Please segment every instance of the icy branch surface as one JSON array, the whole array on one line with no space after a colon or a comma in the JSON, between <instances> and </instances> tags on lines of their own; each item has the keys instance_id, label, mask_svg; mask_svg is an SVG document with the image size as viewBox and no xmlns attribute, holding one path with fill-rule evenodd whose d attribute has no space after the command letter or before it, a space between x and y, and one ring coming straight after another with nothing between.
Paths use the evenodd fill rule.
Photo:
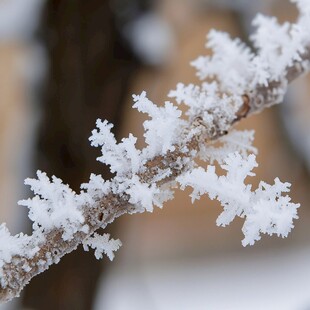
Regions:
<instances>
[{"instance_id":1,"label":"icy branch surface","mask_svg":"<svg viewBox=\"0 0 310 310\"><path fill-rule=\"evenodd\" d=\"M30 280L82 244L86 250L93 248L97 259L106 254L111 260L121 244L119 240L110 239L108 234L98 235L96 230L103 228L125 213L152 212L154 207L162 207L164 202L173 198L174 189L179 183L182 188L189 186L193 187L192 200L198 199L206 193L210 199L217 199L224 209L218 218L217 225L226 226L237 217L244 218L243 230L244 236L243 245L252 245L264 234L286 237L293 227L293 220L297 218L298 204L292 203L288 195L290 185L276 178L272 186L262 181L254 191L246 179L254 175L252 171L257 165L255 158L256 150L252 145L254 135L253 131L241 131L231 130L232 126L243 118L281 101L289 83L308 70L310 57L309 49L310 9L310 0L294 0L300 11L300 17L295 24L279 24L275 18L258 15L253 23L258 28L251 38L257 51L252 50L238 39L231 39L228 34L212 30L208 36L207 48L214 50L212 56L201 56L192 63L202 81L200 85L185 85L180 83L167 95L175 100L176 104L168 101L160 107L147 98L146 92L133 96L133 107L149 117L143 124L146 147L140 150L136 148L137 139L132 134L118 142L113 133L113 125L104 120L98 120L90 138L90 145L101 148L101 155L96 159L109 167L114 177L106 181L99 175L91 174L89 182L82 184L80 193L76 193L54 175L50 178L43 172L38 171L36 179L28 179L24 182L31 187L35 197L18 202L29 209L29 217L33 222L33 232L31 236L20 234L12 237L4 223L0 226L0 301L7 301L19 295L22 289ZM214 162L219 163L226 172L223 176L216 172ZM196 157L205 162L205 166L197 166ZM187 111L182 115L179 105L185 105Z\"/></svg>"}]
</instances>

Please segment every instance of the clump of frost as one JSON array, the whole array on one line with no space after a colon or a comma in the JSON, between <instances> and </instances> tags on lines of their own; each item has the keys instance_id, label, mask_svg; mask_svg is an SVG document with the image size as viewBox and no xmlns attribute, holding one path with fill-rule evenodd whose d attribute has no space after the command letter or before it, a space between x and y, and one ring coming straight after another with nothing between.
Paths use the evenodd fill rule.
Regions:
<instances>
[{"instance_id":1,"label":"clump of frost","mask_svg":"<svg viewBox=\"0 0 310 310\"><path fill-rule=\"evenodd\" d=\"M277 177L274 181L274 185L270 185L264 182L260 182L259 186L254 195L252 208L245 214L246 219L242 229L245 237L241 244L246 245L248 244L253 245L255 241L260 240L260 233L270 235L275 234L282 237L286 237L293 227L294 229L293 219L298 219L297 212L297 208L301 205L297 204L291 203L291 199L288 195L282 196L282 193L289 193L291 184L287 182L283 183Z\"/></svg>"},{"instance_id":2,"label":"clump of frost","mask_svg":"<svg viewBox=\"0 0 310 310\"><path fill-rule=\"evenodd\" d=\"M142 212L146 211L151 212L153 211L153 206L155 205L162 208L162 204L158 198L161 193L160 189L157 187L156 183L149 184L141 181L138 175L133 175L130 177L122 177L124 178L115 177L111 183L111 191L115 194L121 196L125 194L129 196L128 202L134 206L131 212L133 213L138 212Z\"/></svg>"},{"instance_id":3,"label":"clump of frost","mask_svg":"<svg viewBox=\"0 0 310 310\"><path fill-rule=\"evenodd\" d=\"M29 236L25 234L21 233L15 235L11 235L5 223L0 225L0 286L5 287L9 284L4 274L3 266L12 262L13 257L17 255L30 259L41 249L33 243L33 236ZM31 268L27 262L23 266L23 271L28 272ZM42 236L35 236L39 239L42 241Z\"/></svg>"},{"instance_id":4,"label":"clump of frost","mask_svg":"<svg viewBox=\"0 0 310 310\"><path fill-rule=\"evenodd\" d=\"M84 222L84 218L80 206L81 202L80 197L59 179L53 176L51 181L45 173L38 171L37 174L38 179L31 179L29 178L25 180L25 184L30 186L35 195L33 198L19 201L20 205L28 207L29 211L29 217L33 222L33 226L34 230L42 229L47 231L55 228L63 230L62 239L67 240L72 239L75 233L80 230Z\"/></svg>"},{"instance_id":5,"label":"clump of frost","mask_svg":"<svg viewBox=\"0 0 310 310\"><path fill-rule=\"evenodd\" d=\"M197 76L203 80L207 78L216 78L220 83L221 89L232 94L242 94L248 86L248 81L250 72L249 70L253 56L249 48L239 39L231 39L227 33L211 30L207 38L206 47L212 49L213 53L212 56L200 56L199 58L192 62L192 64L197 70Z\"/></svg>"},{"instance_id":6,"label":"clump of frost","mask_svg":"<svg viewBox=\"0 0 310 310\"><path fill-rule=\"evenodd\" d=\"M218 83L214 81L211 83L204 83L200 86L192 84L186 85L182 83L178 83L175 90L171 90L167 96L174 98L179 105L183 103L188 107L188 111L186 113L189 117L194 116L201 115L205 111L210 109L216 103L220 100Z\"/></svg>"},{"instance_id":7,"label":"clump of frost","mask_svg":"<svg viewBox=\"0 0 310 310\"><path fill-rule=\"evenodd\" d=\"M85 251L89 251L89 247L95 250L95 256L98 260L102 258L103 254L107 255L110 260L113 261L114 257L114 252L118 250L121 246L122 244L120 240L119 239L115 240L114 239L110 239L110 234L106 234L100 235L96 233L94 233L94 235L87 238L83 241L83 247Z\"/></svg>"},{"instance_id":8,"label":"clump of frost","mask_svg":"<svg viewBox=\"0 0 310 310\"><path fill-rule=\"evenodd\" d=\"M290 183L283 183L276 177L274 185L269 185L264 182L260 182L259 187L253 192L250 185L245 184L245 179L249 176L253 176L252 168L258 167L253 153L245 159L239 153L233 153L226 158L225 163L221 165L222 169L226 170L226 175L219 176L216 174L214 166L208 166L207 170L200 167L193 170L181 176L176 180L180 183L182 188L189 186L193 187L192 200L199 199L201 195L208 194L211 200L216 199L222 204L223 211L217 220L217 225L221 226L225 226L231 223L236 216L246 218L242 230L245 236L242 242L244 246L253 244L261 238L260 234L276 234L279 236L286 237L293 227L293 220L297 218L297 209L300 204L290 203L290 196L282 196L282 193L289 192Z\"/></svg>"},{"instance_id":9,"label":"clump of frost","mask_svg":"<svg viewBox=\"0 0 310 310\"><path fill-rule=\"evenodd\" d=\"M0 225L0 268L3 266L4 262L10 262L12 257L16 254L20 253L23 246L29 242L30 238L30 237L21 233L15 236L12 236L7 228L5 223L4 223Z\"/></svg>"},{"instance_id":10,"label":"clump of frost","mask_svg":"<svg viewBox=\"0 0 310 310\"><path fill-rule=\"evenodd\" d=\"M96 201L106 195L109 191L111 187L111 182L103 179L101 175L98 175L92 174L91 173L89 182L81 184L81 189L86 191L84 194L92 201Z\"/></svg>"},{"instance_id":11,"label":"clump of frost","mask_svg":"<svg viewBox=\"0 0 310 310\"><path fill-rule=\"evenodd\" d=\"M176 89L169 92L168 96L174 98L178 104L184 104L188 109L186 114L190 119L194 119L195 117L200 116L205 124L212 124L216 123L218 127L222 129L223 131L228 129L235 118L235 114L243 103L242 98L237 94L228 95L220 91L219 84L215 82L209 83L204 82L200 87L192 84L187 85L187 86L181 83L177 84Z\"/></svg>"},{"instance_id":12,"label":"clump of frost","mask_svg":"<svg viewBox=\"0 0 310 310\"><path fill-rule=\"evenodd\" d=\"M258 52L254 59L252 68L254 75L254 82L267 86L269 81L277 81L283 77L283 73L288 68L292 66L294 61L301 61L301 56L305 51L304 40L305 36L308 36L308 30L304 29L301 25L295 24L291 24L287 22L281 25L275 17L269 17L258 14L252 23L258 29L252 36L252 40Z\"/></svg>"},{"instance_id":13,"label":"clump of frost","mask_svg":"<svg viewBox=\"0 0 310 310\"><path fill-rule=\"evenodd\" d=\"M105 119L105 121L98 119L96 123L98 129L94 129L90 138L88 139L91 141L91 145L97 147L101 147L102 156L98 157L97 160L105 164L109 165L112 173L116 173L121 176L130 172L135 173L139 171L141 163L140 152L135 146L137 138L130 134L128 138L122 139L121 143L117 143L116 139L114 135L111 131L113 125L108 123Z\"/></svg>"},{"instance_id":14,"label":"clump of frost","mask_svg":"<svg viewBox=\"0 0 310 310\"><path fill-rule=\"evenodd\" d=\"M133 95L134 104L132 108L136 108L140 112L148 114L151 120L146 120L143 124L145 131L144 136L148 147L144 149L144 157L152 157L159 154L164 154L168 151L174 151L175 147L174 145L178 142L181 132L185 123L181 118L182 112L170 102L166 101L164 107L157 106L146 97L146 92L143 92L139 95Z\"/></svg>"},{"instance_id":15,"label":"clump of frost","mask_svg":"<svg viewBox=\"0 0 310 310\"><path fill-rule=\"evenodd\" d=\"M300 11L300 16L298 22L294 24L288 23L280 24L275 17L269 17L258 14L252 23L256 28L256 32L250 37L256 50L252 51L243 43L238 39L231 39L228 34L222 32L211 30L208 36L206 47L213 51L212 56L201 56L191 63L197 69L197 76L202 80L215 78L218 81L221 91L231 94L237 94L241 95L253 90L259 86L266 86L273 81L282 81L285 77L285 72L297 61L301 62L301 56L305 53L310 40L308 33L310 22L309 0L291 0L296 3Z\"/></svg>"},{"instance_id":16,"label":"clump of frost","mask_svg":"<svg viewBox=\"0 0 310 310\"><path fill-rule=\"evenodd\" d=\"M125 192L130 196L129 202L133 204L141 207L143 211L145 210L149 212L153 212L153 205L162 206L156 199L156 195L160 193L160 191L156 184L154 183L150 185L146 183L141 183L138 177L134 176L130 181L131 184L128 187Z\"/></svg>"}]
</instances>

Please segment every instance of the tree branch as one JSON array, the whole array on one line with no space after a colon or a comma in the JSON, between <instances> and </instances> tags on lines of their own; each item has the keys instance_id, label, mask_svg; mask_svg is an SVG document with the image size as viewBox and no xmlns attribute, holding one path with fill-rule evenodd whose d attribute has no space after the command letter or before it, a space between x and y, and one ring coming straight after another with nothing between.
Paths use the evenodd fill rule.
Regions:
<instances>
[{"instance_id":1,"label":"tree branch","mask_svg":"<svg viewBox=\"0 0 310 310\"><path fill-rule=\"evenodd\" d=\"M176 180L176 178L193 168L193 163L199 152L201 147L227 134L229 129L242 119L282 101L286 89L289 83L293 81L309 69L310 52L307 48L299 60L294 62L286 71L281 78L276 81L272 80L265 86L259 86L244 92L240 99L242 103L235 115L228 115L224 108L218 108L216 112L212 108L201 112L212 116L207 123L199 113L191 118L187 127L183 128L181 142L174 144L172 149L150 158L145 161L143 170L139 171L136 175L139 181L151 187L153 185L160 188ZM23 255L15 255L8 261L2 260L0 276L0 302L8 301L18 296L23 288L33 277L49 268L53 263L58 263L63 256L73 251L88 237L100 228L104 228L110 223L122 215L128 213L140 212L136 205L130 203L130 195L124 191L116 193L110 188L109 192L91 204L86 204L81 208L84 219L83 226L88 228L75 231L69 240L64 240L63 236L66 231L62 228L56 228L48 230L35 230L23 246ZM169 169L169 174L163 176L160 172ZM111 182L118 182L117 176Z\"/></svg>"}]
</instances>

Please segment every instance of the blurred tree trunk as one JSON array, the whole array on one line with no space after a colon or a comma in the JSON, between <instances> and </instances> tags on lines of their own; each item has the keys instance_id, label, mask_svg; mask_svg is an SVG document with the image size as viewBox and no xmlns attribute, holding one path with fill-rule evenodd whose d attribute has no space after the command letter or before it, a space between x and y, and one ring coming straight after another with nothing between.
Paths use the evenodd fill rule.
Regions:
<instances>
[{"instance_id":1,"label":"blurred tree trunk","mask_svg":"<svg viewBox=\"0 0 310 310\"><path fill-rule=\"evenodd\" d=\"M99 151L90 147L88 138L95 125L96 118L100 117L116 124L116 130L120 120L120 108L126 96L130 79L136 68L137 64L128 47L123 44L115 24L115 17L107 0L48 0L43 20L43 39L46 43L49 62L49 74L44 101L43 117L39 133L39 154L37 167L45 171L50 175L56 175L75 190L79 190L80 183L87 181L91 172L102 174L108 178L107 169L94 160L99 155ZM59 309L66 310L91 309L101 268L102 262L97 261L92 254L82 252L81 249L67 256L56 266L51 267L49 271L35 278L25 290L24 305L33 309L55 310Z\"/></svg>"}]
</instances>

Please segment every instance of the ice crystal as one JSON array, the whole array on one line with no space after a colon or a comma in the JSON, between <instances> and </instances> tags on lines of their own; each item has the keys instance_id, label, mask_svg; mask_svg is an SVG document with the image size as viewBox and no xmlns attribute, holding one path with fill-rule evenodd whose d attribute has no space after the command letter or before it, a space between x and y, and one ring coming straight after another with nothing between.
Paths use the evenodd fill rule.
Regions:
<instances>
[{"instance_id":1,"label":"ice crystal","mask_svg":"<svg viewBox=\"0 0 310 310\"><path fill-rule=\"evenodd\" d=\"M114 239L110 239L110 235L108 234L98 235L100 234L95 233L93 236L89 237L83 241L83 246L85 251L88 251L90 247L95 250L95 257L100 260L103 256L103 254L107 255L110 260L113 261L114 257L114 252L118 250L121 246L122 244L120 240L119 239L115 240Z\"/></svg>"},{"instance_id":2,"label":"ice crystal","mask_svg":"<svg viewBox=\"0 0 310 310\"><path fill-rule=\"evenodd\" d=\"M177 179L180 183L182 187L189 186L193 187L192 200L199 199L201 195L206 194L212 199L217 199L221 203L223 210L217 220L217 225L221 226L225 226L231 223L236 216L246 218L243 227L244 239L241 244L245 245L252 244L261 238L260 235L262 233L271 235L276 234L279 236L286 237L288 233L293 227L293 219L297 219L297 210L299 204L290 203L290 196L282 196L282 193L289 192L290 183L283 183L276 177L274 185L269 185L264 182L260 182L259 187L254 191L251 190L251 185L245 184L245 179L249 176L254 176L252 169L258 166L254 155L249 155L246 159L237 153L232 153L226 158L225 162L220 166L226 171L226 175L217 176L214 166L208 166L207 170L200 167L182 176Z\"/></svg>"}]
</instances>

